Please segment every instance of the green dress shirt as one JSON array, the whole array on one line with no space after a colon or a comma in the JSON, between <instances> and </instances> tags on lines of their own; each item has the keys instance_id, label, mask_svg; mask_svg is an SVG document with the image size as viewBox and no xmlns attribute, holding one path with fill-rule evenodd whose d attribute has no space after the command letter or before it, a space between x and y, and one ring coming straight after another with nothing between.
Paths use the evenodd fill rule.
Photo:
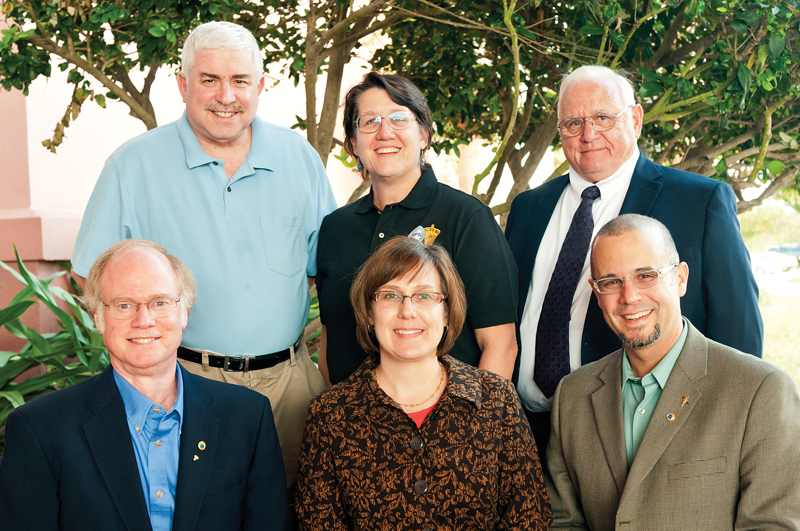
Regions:
<instances>
[{"instance_id":1,"label":"green dress shirt","mask_svg":"<svg viewBox=\"0 0 800 531\"><path fill-rule=\"evenodd\" d=\"M622 397L624 430L628 465L630 467L635 457L653 412L686 340L688 329L685 322L682 334L669 351L653 370L641 378L635 378L626 352L622 359Z\"/></svg>"}]
</instances>

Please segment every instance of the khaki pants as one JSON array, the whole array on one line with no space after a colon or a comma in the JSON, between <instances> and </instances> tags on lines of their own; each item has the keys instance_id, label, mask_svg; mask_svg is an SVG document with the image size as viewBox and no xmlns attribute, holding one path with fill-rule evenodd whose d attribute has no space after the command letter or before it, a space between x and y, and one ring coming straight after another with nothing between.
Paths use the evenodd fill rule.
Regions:
<instances>
[{"instance_id":1,"label":"khaki pants","mask_svg":"<svg viewBox=\"0 0 800 531\"><path fill-rule=\"evenodd\" d=\"M178 359L180 364L190 373L216 381L238 385L252 389L268 397L270 401L282 452L287 479L287 488L293 485L297 471L300 450L308 406L311 400L326 387L322 376L310 358L304 340L299 349L295 352L294 346L290 347L291 359L272 367L249 372L227 372L220 368L208 367L207 363L200 364Z\"/></svg>"}]
</instances>

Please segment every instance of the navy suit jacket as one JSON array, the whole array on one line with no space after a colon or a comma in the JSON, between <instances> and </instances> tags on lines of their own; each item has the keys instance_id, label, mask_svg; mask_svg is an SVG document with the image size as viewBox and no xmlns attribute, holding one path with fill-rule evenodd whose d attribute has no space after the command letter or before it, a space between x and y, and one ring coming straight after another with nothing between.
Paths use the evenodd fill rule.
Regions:
<instances>
[{"instance_id":1,"label":"navy suit jacket","mask_svg":"<svg viewBox=\"0 0 800 531\"><path fill-rule=\"evenodd\" d=\"M688 290L681 300L681 311L706 337L741 351L762 357L763 325L758 305L758 288L751 270L749 254L743 243L738 223L735 197L729 185L709 178L655 164L641 153L619 214L636 213L657 219L668 228L675 242L681 260L689 265ZM526 303L536 257L542 238L559 199L569 182L567 174L516 196L507 221L506 235L519 269L519 315L520 321ZM592 294L585 321L581 350L582 365L595 361L619 349L622 343L606 323L597 302L596 295ZM513 380L518 382L519 356Z\"/></svg>"},{"instance_id":2,"label":"navy suit jacket","mask_svg":"<svg viewBox=\"0 0 800 531\"><path fill-rule=\"evenodd\" d=\"M147 531L151 528L123 402L109 366L104 372L81 383L41 397L17 409L8 417L5 452L0 462L0 527L11 530L50 531L60 530ZM268 399L248 389L207 380L182 371L184 387L184 415L180 440L178 476L173 531L204 530L284 530L288 510L281 453ZM201 441L205 443L205 450L198 448Z\"/></svg>"}]
</instances>

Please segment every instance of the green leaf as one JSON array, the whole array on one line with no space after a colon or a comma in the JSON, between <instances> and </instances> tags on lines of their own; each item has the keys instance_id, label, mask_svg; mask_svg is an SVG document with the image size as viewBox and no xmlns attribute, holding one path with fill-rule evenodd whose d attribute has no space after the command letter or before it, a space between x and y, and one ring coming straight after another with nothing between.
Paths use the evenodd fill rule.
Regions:
<instances>
[{"instance_id":1,"label":"green leaf","mask_svg":"<svg viewBox=\"0 0 800 531\"><path fill-rule=\"evenodd\" d=\"M776 160L771 160L766 166L767 171L771 174L776 177L780 175L783 172L785 165L782 161Z\"/></svg>"},{"instance_id":2,"label":"green leaf","mask_svg":"<svg viewBox=\"0 0 800 531\"><path fill-rule=\"evenodd\" d=\"M619 46L623 46L625 43L625 37L623 34L615 32L611 32L610 34L610 38L613 42Z\"/></svg>"},{"instance_id":3,"label":"green leaf","mask_svg":"<svg viewBox=\"0 0 800 531\"><path fill-rule=\"evenodd\" d=\"M781 55L785 47L785 36L774 35L769 38L769 47L773 57L777 57Z\"/></svg>"},{"instance_id":4,"label":"green leaf","mask_svg":"<svg viewBox=\"0 0 800 531\"><path fill-rule=\"evenodd\" d=\"M579 29L579 32L585 35L603 35L606 30L602 27L594 25L587 25Z\"/></svg>"},{"instance_id":5,"label":"green leaf","mask_svg":"<svg viewBox=\"0 0 800 531\"><path fill-rule=\"evenodd\" d=\"M778 133L781 139L784 143L788 144L793 140L792 137L782 131Z\"/></svg>"},{"instance_id":6,"label":"green leaf","mask_svg":"<svg viewBox=\"0 0 800 531\"><path fill-rule=\"evenodd\" d=\"M727 166L724 156L720 161L715 167L715 171L718 176L723 176L726 174L727 170Z\"/></svg>"},{"instance_id":7,"label":"green leaf","mask_svg":"<svg viewBox=\"0 0 800 531\"><path fill-rule=\"evenodd\" d=\"M106 97L101 94L97 94L96 96L95 94L95 102L102 108L106 108L106 102L105 98Z\"/></svg>"},{"instance_id":8,"label":"green leaf","mask_svg":"<svg viewBox=\"0 0 800 531\"><path fill-rule=\"evenodd\" d=\"M722 116L720 123L720 127L724 129L725 127L726 129L729 124L729 120L727 116L728 115Z\"/></svg>"},{"instance_id":9,"label":"green leaf","mask_svg":"<svg viewBox=\"0 0 800 531\"><path fill-rule=\"evenodd\" d=\"M747 34L747 24L742 20L737 18L731 21L731 26L733 30L742 35Z\"/></svg>"},{"instance_id":10,"label":"green leaf","mask_svg":"<svg viewBox=\"0 0 800 531\"><path fill-rule=\"evenodd\" d=\"M751 86L752 80L752 76L750 71L744 63L739 62L738 69L738 79L742 87L743 91L745 95L748 93Z\"/></svg>"},{"instance_id":11,"label":"green leaf","mask_svg":"<svg viewBox=\"0 0 800 531\"><path fill-rule=\"evenodd\" d=\"M523 36L532 40L536 40L536 35L526 28L524 27L520 27L516 28L516 30L519 35Z\"/></svg>"},{"instance_id":12,"label":"green leaf","mask_svg":"<svg viewBox=\"0 0 800 531\"><path fill-rule=\"evenodd\" d=\"M20 392L14 391L0 391L0 397L7 399L15 409L23 405L25 402L24 398Z\"/></svg>"},{"instance_id":13,"label":"green leaf","mask_svg":"<svg viewBox=\"0 0 800 531\"><path fill-rule=\"evenodd\" d=\"M757 14L750 10L744 9L737 14L747 23L748 26L753 27L759 24L761 18Z\"/></svg>"},{"instance_id":14,"label":"green leaf","mask_svg":"<svg viewBox=\"0 0 800 531\"><path fill-rule=\"evenodd\" d=\"M149 34L157 38L163 37L166 32L166 29L162 26L152 26L148 31Z\"/></svg>"},{"instance_id":15,"label":"green leaf","mask_svg":"<svg viewBox=\"0 0 800 531\"><path fill-rule=\"evenodd\" d=\"M644 98L649 98L661 94L664 90L663 86L659 83L654 81L648 81L643 83L638 92L639 97Z\"/></svg>"},{"instance_id":16,"label":"green leaf","mask_svg":"<svg viewBox=\"0 0 800 531\"><path fill-rule=\"evenodd\" d=\"M0 351L0 368L4 367L8 362L10 360L18 354L14 352Z\"/></svg>"},{"instance_id":17,"label":"green leaf","mask_svg":"<svg viewBox=\"0 0 800 531\"><path fill-rule=\"evenodd\" d=\"M1 310L0 311L0 325L2 325L8 321L21 317L29 307L35 303L35 301L27 300L11 305Z\"/></svg>"}]
</instances>

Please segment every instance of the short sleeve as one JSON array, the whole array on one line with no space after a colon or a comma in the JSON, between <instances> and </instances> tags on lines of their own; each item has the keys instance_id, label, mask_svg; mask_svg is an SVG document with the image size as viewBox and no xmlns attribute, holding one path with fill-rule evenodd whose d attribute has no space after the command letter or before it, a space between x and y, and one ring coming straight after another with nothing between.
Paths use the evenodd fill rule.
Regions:
<instances>
[{"instance_id":1,"label":"short sleeve","mask_svg":"<svg viewBox=\"0 0 800 531\"><path fill-rule=\"evenodd\" d=\"M123 176L112 156L106 162L85 210L72 257L73 272L81 276L86 277L94 261L113 244L131 237L131 221L128 208L130 204L126 197L127 192Z\"/></svg>"},{"instance_id":2,"label":"short sleeve","mask_svg":"<svg viewBox=\"0 0 800 531\"><path fill-rule=\"evenodd\" d=\"M467 320L474 329L483 328L517 322L518 278L517 266L507 242L489 207L483 206L466 220L458 243L454 247L454 260L465 286L467 301Z\"/></svg>"}]
</instances>

